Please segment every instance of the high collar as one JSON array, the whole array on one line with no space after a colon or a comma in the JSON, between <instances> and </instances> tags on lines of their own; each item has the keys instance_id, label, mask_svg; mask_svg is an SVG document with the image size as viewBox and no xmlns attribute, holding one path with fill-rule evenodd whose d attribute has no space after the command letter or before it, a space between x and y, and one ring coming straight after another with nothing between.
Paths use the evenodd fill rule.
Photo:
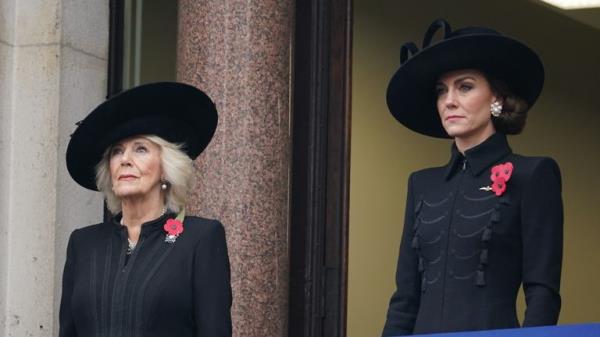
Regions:
<instances>
[{"instance_id":1,"label":"high collar","mask_svg":"<svg viewBox=\"0 0 600 337\"><path fill-rule=\"evenodd\" d=\"M153 220L146 222L141 225L141 234L147 234L153 232L157 230L163 230L163 227L167 219L171 218L175 218L176 214L169 210L167 210L165 214ZM117 215L113 216L111 220L111 224L120 230L126 227L120 223L122 217L122 213L118 213Z\"/></svg>"},{"instance_id":2,"label":"high collar","mask_svg":"<svg viewBox=\"0 0 600 337\"><path fill-rule=\"evenodd\" d=\"M486 169L508 154L512 153L512 150L508 144L506 137L504 134L497 132L481 143L465 152L464 157L458 150L454 142L451 149L451 158L445 169L445 176L448 180L452 175L463 163L466 158L466 168L468 168L474 176L478 176Z\"/></svg>"}]
</instances>

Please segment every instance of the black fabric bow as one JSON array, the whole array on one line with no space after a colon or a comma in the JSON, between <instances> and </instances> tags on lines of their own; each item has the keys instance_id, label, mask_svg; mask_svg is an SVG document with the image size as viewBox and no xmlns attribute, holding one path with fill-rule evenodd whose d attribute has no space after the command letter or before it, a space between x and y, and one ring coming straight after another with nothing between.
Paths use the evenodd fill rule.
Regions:
<instances>
[{"instance_id":1,"label":"black fabric bow","mask_svg":"<svg viewBox=\"0 0 600 337\"><path fill-rule=\"evenodd\" d=\"M443 39L447 39L451 32L451 28L448 22L443 19L436 19L430 26L427 31L424 38L422 45L422 50L430 46L432 38L438 30L438 29L443 28L444 32L444 36ZM420 51L414 42L406 42L401 46L400 53L400 65L404 64L408 59Z\"/></svg>"}]
</instances>

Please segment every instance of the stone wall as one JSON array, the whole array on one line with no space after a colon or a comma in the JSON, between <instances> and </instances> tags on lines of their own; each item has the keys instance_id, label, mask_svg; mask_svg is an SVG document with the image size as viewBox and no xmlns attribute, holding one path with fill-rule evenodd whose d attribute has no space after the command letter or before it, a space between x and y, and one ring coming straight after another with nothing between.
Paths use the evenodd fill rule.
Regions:
<instances>
[{"instance_id":1,"label":"stone wall","mask_svg":"<svg viewBox=\"0 0 600 337\"><path fill-rule=\"evenodd\" d=\"M69 178L65 164L65 152L70 133L75 129L74 123L84 117L92 107L104 99L106 92L108 37L108 0L0 0L0 187L0 294L0 333L4 336L49 336L56 332L61 277L68 235L74 228L100 221L102 213L102 201L100 195L80 188Z\"/></svg>"}]
</instances>

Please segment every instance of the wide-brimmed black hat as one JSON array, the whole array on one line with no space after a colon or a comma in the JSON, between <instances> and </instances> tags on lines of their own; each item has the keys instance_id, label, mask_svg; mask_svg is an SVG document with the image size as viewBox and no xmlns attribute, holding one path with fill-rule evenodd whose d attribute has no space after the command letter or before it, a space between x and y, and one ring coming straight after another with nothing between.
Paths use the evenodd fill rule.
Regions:
<instances>
[{"instance_id":1,"label":"wide-brimmed black hat","mask_svg":"<svg viewBox=\"0 0 600 337\"><path fill-rule=\"evenodd\" d=\"M485 27L467 27L452 31L449 24L441 18L433 22L426 33L421 50L411 41L402 45L400 55L400 66L390 81L387 91L387 104L393 116L401 123L413 131L430 136L441 138L449 138L443 127L437 111L435 90L436 82L443 73L454 70L465 69L477 69L492 77L506 82L512 92L532 106L542 90L544 79L544 67L537 54L523 43ZM443 28L444 36L440 41L431 44L432 38L439 28Z\"/></svg>"},{"instance_id":2,"label":"wide-brimmed black hat","mask_svg":"<svg viewBox=\"0 0 600 337\"><path fill-rule=\"evenodd\" d=\"M205 93L190 85L172 82L161 82L142 85L125 91L102 103L80 122L71 137L66 154L67 168L72 178L83 187L93 190L97 190L95 179L95 167L101 160L103 154L108 147L123 139L138 135L155 135L173 143L183 144L183 150L191 159L195 159L205 148L211 140L216 128L218 119L215 105Z\"/></svg>"}]
</instances>

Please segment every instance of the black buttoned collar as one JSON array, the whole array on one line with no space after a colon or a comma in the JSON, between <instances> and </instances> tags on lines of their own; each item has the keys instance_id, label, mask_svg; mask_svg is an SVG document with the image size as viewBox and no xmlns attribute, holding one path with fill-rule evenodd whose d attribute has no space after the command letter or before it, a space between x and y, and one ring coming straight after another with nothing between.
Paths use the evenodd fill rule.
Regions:
<instances>
[{"instance_id":1,"label":"black buttoned collar","mask_svg":"<svg viewBox=\"0 0 600 337\"><path fill-rule=\"evenodd\" d=\"M480 144L466 151L464 155L459 152L454 142L451 149L451 157L450 162L446 165L445 174L446 179L449 179L464 163L466 158L466 168L470 170L473 176L477 176L504 157L512 152L512 150L508 144L506 137L507 136L502 133L497 132Z\"/></svg>"},{"instance_id":2,"label":"black buttoned collar","mask_svg":"<svg viewBox=\"0 0 600 337\"><path fill-rule=\"evenodd\" d=\"M141 226L141 234L148 234L155 231L159 230L163 230L163 227L167 219L176 217L176 214L169 210L166 213L155 219L144 223ZM122 213L118 213L117 215L113 216L111 222L114 227L118 230L124 230L125 226L121 225L120 221L122 217Z\"/></svg>"}]
</instances>

